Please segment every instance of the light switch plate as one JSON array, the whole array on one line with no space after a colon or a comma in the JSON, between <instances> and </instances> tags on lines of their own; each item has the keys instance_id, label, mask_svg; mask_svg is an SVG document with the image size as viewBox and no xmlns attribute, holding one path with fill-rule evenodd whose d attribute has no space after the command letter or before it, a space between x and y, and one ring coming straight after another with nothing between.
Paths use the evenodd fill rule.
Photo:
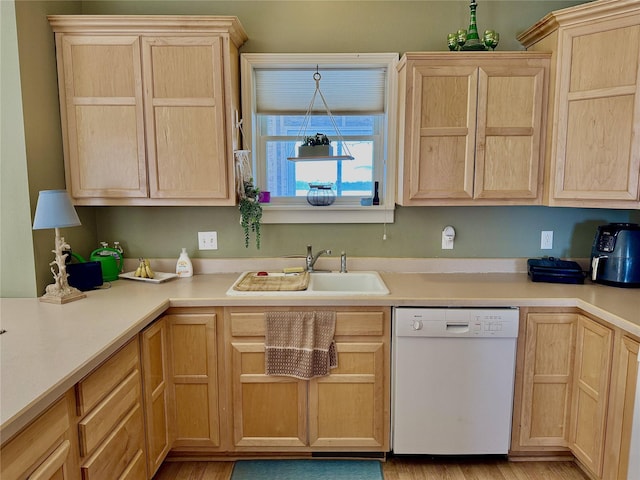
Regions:
<instances>
[{"instance_id":1,"label":"light switch plate","mask_svg":"<svg viewBox=\"0 0 640 480\"><path fill-rule=\"evenodd\" d=\"M198 240L199 250L217 250L218 248L217 236L217 232L198 232Z\"/></svg>"}]
</instances>

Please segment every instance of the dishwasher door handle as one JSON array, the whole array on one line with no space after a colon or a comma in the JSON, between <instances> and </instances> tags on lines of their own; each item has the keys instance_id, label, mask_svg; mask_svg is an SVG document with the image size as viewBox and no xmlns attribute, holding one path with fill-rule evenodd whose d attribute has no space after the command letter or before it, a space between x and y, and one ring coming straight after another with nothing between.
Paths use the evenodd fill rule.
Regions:
<instances>
[{"instance_id":1,"label":"dishwasher door handle","mask_svg":"<svg viewBox=\"0 0 640 480\"><path fill-rule=\"evenodd\" d=\"M447 322L446 326L446 330L447 332L456 333L465 333L469 332L469 323L451 323Z\"/></svg>"}]
</instances>

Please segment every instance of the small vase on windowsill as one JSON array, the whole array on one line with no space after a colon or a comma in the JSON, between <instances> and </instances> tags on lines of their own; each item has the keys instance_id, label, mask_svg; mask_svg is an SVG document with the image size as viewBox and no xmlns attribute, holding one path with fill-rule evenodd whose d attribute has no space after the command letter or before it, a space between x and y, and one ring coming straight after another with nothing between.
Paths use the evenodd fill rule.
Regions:
<instances>
[{"instance_id":1,"label":"small vase on windowsill","mask_svg":"<svg viewBox=\"0 0 640 480\"><path fill-rule=\"evenodd\" d=\"M331 184L321 184L309 183L309 190L307 194L307 201L310 205L315 206L327 206L331 205L335 202L336 198L336 194L333 189Z\"/></svg>"}]
</instances>

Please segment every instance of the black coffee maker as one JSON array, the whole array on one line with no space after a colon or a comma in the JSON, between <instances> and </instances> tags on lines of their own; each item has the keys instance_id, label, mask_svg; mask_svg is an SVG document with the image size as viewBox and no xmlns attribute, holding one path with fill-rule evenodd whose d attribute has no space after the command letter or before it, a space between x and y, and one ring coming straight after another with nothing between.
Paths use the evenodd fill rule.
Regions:
<instances>
[{"instance_id":1,"label":"black coffee maker","mask_svg":"<svg viewBox=\"0 0 640 480\"><path fill-rule=\"evenodd\" d=\"M591 255L591 278L594 282L619 287L640 287L640 225L633 223L613 223L599 226L593 243Z\"/></svg>"}]
</instances>

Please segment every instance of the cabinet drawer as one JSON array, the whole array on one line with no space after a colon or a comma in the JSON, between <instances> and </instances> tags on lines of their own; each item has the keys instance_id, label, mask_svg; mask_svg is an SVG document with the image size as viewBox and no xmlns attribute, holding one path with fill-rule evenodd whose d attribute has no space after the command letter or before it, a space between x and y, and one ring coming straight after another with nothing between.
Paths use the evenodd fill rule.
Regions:
<instances>
[{"instance_id":1,"label":"cabinet drawer","mask_svg":"<svg viewBox=\"0 0 640 480\"><path fill-rule=\"evenodd\" d=\"M144 427L141 406L138 402L97 450L81 467L83 480L111 480L124 473L143 451L144 441Z\"/></svg>"},{"instance_id":2,"label":"cabinet drawer","mask_svg":"<svg viewBox=\"0 0 640 480\"><path fill-rule=\"evenodd\" d=\"M343 335L356 336L360 335L371 336L382 336L384 333L384 320L385 316L383 311L356 311L352 312L337 312L335 336Z\"/></svg>"},{"instance_id":3,"label":"cabinet drawer","mask_svg":"<svg viewBox=\"0 0 640 480\"><path fill-rule=\"evenodd\" d=\"M12 480L25 477L23 475L43 461L45 456L55 452L55 448L64 443L62 439L70 425L66 397L59 401L15 438L2 448L1 453L2 460L0 468L0 477L4 480Z\"/></svg>"},{"instance_id":4,"label":"cabinet drawer","mask_svg":"<svg viewBox=\"0 0 640 480\"><path fill-rule=\"evenodd\" d=\"M344 335L355 336L359 335L372 336L380 336L384 334L384 327L385 315L384 311L379 310L375 311L340 311L336 312L336 327L335 336ZM229 315L231 323L231 332L233 337L252 336L265 336L265 311L257 312L233 312ZM283 309L289 311L293 311L296 309Z\"/></svg>"},{"instance_id":5,"label":"cabinet drawer","mask_svg":"<svg viewBox=\"0 0 640 480\"><path fill-rule=\"evenodd\" d=\"M138 368L139 360L138 345L136 341L132 341L124 347L105 362L101 366L76 385L77 409L80 416L84 415L97 405L99 401L103 398L125 379L131 371Z\"/></svg>"},{"instance_id":6,"label":"cabinet drawer","mask_svg":"<svg viewBox=\"0 0 640 480\"><path fill-rule=\"evenodd\" d=\"M135 370L88 415L80 421L78 426L81 456L86 456L91 453L107 434L114 429L117 424L125 415L141 398L140 387L139 371Z\"/></svg>"},{"instance_id":7,"label":"cabinet drawer","mask_svg":"<svg viewBox=\"0 0 640 480\"><path fill-rule=\"evenodd\" d=\"M143 452L139 451L132 462L129 464L118 480L138 480L147 478L146 467L146 460Z\"/></svg>"}]
</instances>

